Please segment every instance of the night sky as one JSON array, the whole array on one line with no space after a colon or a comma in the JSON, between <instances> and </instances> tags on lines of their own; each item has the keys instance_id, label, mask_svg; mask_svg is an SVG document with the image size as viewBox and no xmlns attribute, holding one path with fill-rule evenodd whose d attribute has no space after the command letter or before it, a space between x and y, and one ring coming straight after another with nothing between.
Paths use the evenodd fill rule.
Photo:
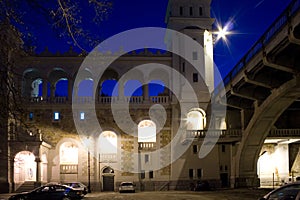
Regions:
<instances>
[{"instance_id":1,"label":"night sky","mask_svg":"<svg viewBox=\"0 0 300 200\"><path fill-rule=\"evenodd\" d=\"M224 77L230 70L250 48L255 42L281 13L292 0L242 0L238 1L234 0L212 0L211 9L211 16L216 19L219 23L224 24L230 20L233 24L232 29L233 34L229 35L227 44L220 40L215 44L214 53L215 62ZM103 40L113 35L126 30L134 28L151 26L158 27L166 27L165 20L165 16L168 0L112 0L113 4L113 8L107 16L107 19L100 24L95 30ZM59 51L63 52L68 50L70 43L58 38L56 34L49 28L41 26L39 28L35 28L37 41L37 51L40 52L47 46L51 52L55 52ZM90 29L93 24L89 24Z\"/></svg>"}]
</instances>

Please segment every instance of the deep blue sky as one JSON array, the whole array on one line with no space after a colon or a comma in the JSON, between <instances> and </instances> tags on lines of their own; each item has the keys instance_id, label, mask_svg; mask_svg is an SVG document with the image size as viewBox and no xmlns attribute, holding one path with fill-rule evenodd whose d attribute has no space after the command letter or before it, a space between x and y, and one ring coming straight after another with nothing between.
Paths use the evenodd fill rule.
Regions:
<instances>
[{"instance_id":1,"label":"deep blue sky","mask_svg":"<svg viewBox=\"0 0 300 200\"><path fill-rule=\"evenodd\" d=\"M265 31L268 27L285 8L292 1L290 0L212 0L211 11L211 15L218 21L224 24L229 20L233 18L233 28L234 34L228 36L229 45L228 46L221 41L215 44L214 52L215 54L215 61L222 75L225 76L229 71L251 47L255 42ZM113 7L110 13L107 17L107 20L102 22L98 31L102 39L105 39L113 35L126 30L134 28L151 26L162 27L166 27L165 21L165 16L168 0L112 0L113 4ZM54 52L59 51L66 51L70 45L63 40L55 39L54 33L46 29L39 30L38 41L38 51L39 51L48 45L50 51ZM54 39L58 42L53 42Z\"/></svg>"}]
</instances>

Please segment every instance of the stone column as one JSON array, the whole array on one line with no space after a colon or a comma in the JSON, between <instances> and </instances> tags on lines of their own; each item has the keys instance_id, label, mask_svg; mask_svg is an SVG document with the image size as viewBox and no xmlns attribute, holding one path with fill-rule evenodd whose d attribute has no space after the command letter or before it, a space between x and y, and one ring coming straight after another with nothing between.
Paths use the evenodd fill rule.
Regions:
<instances>
[{"instance_id":1,"label":"stone column","mask_svg":"<svg viewBox=\"0 0 300 200\"><path fill-rule=\"evenodd\" d=\"M119 79L118 84L118 97L119 101L123 101L125 99L124 92L124 82L121 82Z\"/></svg>"},{"instance_id":2,"label":"stone column","mask_svg":"<svg viewBox=\"0 0 300 200\"><path fill-rule=\"evenodd\" d=\"M48 93L47 89L48 91L47 85L48 83L46 79L44 78L42 82L42 96L43 100L46 100L47 98L47 91Z\"/></svg>"},{"instance_id":3,"label":"stone column","mask_svg":"<svg viewBox=\"0 0 300 200\"><path fill-rule=\"evenodd\" d=\"M51 101L53 101L55 97L55 90L56 88L54 84L52 83L51 82L50 91L50 95Z\"/></svg>"},{"instance_id":4,"label":"stone column","mask_svg":"<svg viewBox=\"0 0 300 200\"><path fill-rule=\"evenodd\" d=\"M73 89L73 85L74 81L70 78L68 80L68 97L67 98L68 102L72 102L72 97Z\"/></svg>"},{"instance_id":5,"label":"stone column","mask_svg":"<svg viewBox=\"0 0 300 200\"><path fill-rule=\"evenodd\" d=\"M149 84L144 84L143 87L143 98L144 102L149 102L150 101L149 96Z\"/></svg>"},{"instance_id":6,"label":"stone column","mask_svg":"<svg viewBox=\"0 0 300 200\"><path fill-rule=\"evenodd\" d=\"M41 186L41 160L39 156L35 158L36 166L36 181L34 185L36 186L34 187L38 187Z\"/></svg>"}]
</instances>

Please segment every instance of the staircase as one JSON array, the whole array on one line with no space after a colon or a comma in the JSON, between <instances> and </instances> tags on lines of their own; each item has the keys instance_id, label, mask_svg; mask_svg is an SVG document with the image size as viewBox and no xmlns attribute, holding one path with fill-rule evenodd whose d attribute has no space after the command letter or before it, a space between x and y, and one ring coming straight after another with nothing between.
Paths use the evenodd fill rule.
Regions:
<instances>
[{"instance_id":1,"label":"staircase","mask_svg":"<svg viewBox=\"0 0 300 200\"><path fill-rule=\"evenodd\" d=\"M26 181L22 184L16 184L16 187L15 192L19 193L21 192L25 192L33 190L35 188L34 183L36 182L30 181Z\"/></svg>"}]
</instances>

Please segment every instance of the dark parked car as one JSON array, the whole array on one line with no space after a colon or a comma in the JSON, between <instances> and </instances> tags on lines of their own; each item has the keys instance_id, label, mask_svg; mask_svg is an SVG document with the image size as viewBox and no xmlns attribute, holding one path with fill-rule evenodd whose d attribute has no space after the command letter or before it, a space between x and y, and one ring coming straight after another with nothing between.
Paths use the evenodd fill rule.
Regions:
<instances>
[{"instance_id":1,"label":"dark parked car","mask_svg":"<svg viewBox=\"0 0 300 200\"><path fill-rule=\"evenodd\" d=\"M35 189L30 192L26 192L18 194L16 194L10 197L9 200L79 200L83 198L83 195L81 191L77 191L70 187L63 185L55 184L53 185L47 185L39 187Z\"/></svg>"},{"instance_id":2,"label":"dark parked car","mask_svg":"<svg viewBox=\"0 0 300 200\"><path fill-rule=\"evenodd\" d=\"M196 191L207 191L211 190L210 186L208 181L204 180L205 181L198 181L194 189Z\"/></svg>"},{"instance_id":3,"label":"dark parked car","mask_svg":"<svg viewBox=\"0 0 300 200\"><path fill-rule=\"evenodd\" d=\"M258 200L299 200L300 198L300 182L296 181L298 182L289 183L282 186L270 192L263 197Z\"/></svg>"},{"instance_id":4,"label":"dark parked car","mask_svg":"<svg viewBox=\"0 0 300 200\"><path fill-rule=\"evenodd\" d=\"M78 191L82 191L82 192L85 196L88 192L88 190L87 186L80 182L68 182L63 184L66 185L73 188L73 189Z\"/></svg>"}]
</instances>

